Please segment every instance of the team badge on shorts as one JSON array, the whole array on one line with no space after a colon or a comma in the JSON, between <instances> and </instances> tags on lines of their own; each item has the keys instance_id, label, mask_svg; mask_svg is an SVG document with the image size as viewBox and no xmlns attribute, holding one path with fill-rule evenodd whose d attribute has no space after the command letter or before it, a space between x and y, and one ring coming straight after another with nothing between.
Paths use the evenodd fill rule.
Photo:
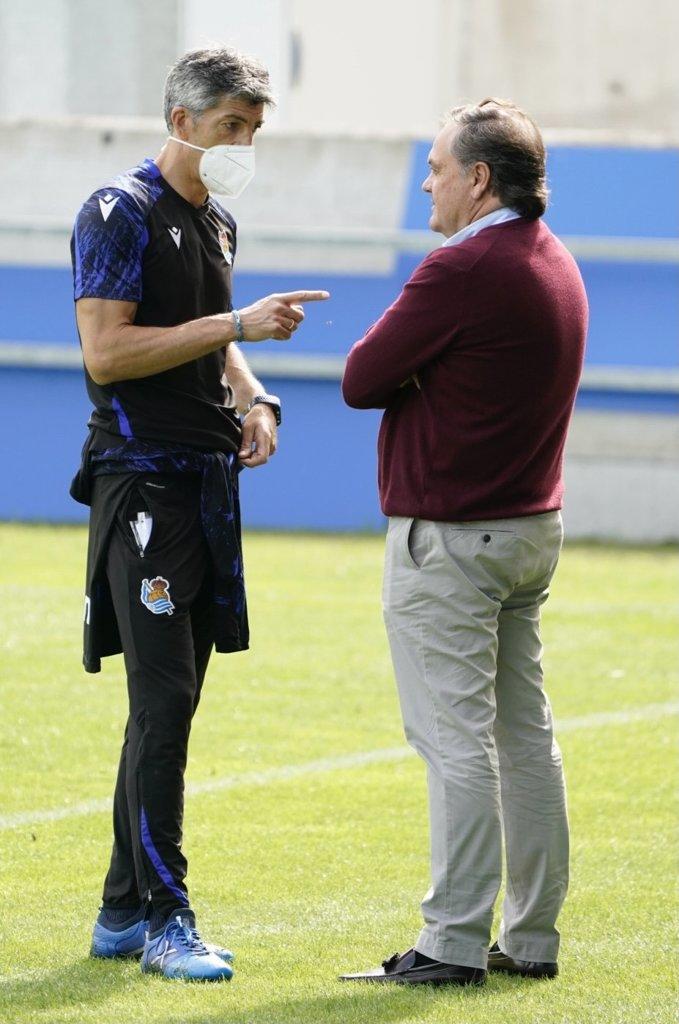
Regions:
<instances>
[{"instance_id":1,"label":"team badge on shorts","mask_svg":"<svg viewBox=\"0 0 679 1024\"><path fill-rule=\"evenodd\" d=\"M141 601L154 615L165 614L172 615L174 606L170 598L169 587L169 582L165 579L159 576L150 580L144 579L141 586Z\"/></svg>"},{"instance_id":2,"label":"team badge on shorts","mask_svg":"<svg viewBox=\"0 0 679 1024\"><path fill-rule=\"evenodd\" d=\"M233 258L231 249L232 241L227 230L221 229L218 233L219 244L223 255L228 266L231 267L233 262Z\"/></svg>"}]
</instances>

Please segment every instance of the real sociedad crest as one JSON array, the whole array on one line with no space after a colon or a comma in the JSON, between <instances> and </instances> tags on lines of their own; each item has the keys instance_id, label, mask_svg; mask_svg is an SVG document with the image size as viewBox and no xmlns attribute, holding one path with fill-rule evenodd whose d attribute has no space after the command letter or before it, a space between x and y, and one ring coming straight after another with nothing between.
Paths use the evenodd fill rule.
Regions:
<instances>
[{"instance_id":1,"label":"real sociedad crest","mask_svg":"<svg viewBox=\"0 0 679 1024\"><path fill-rule=\"evenodd\" d=\"M150 580L143 579L141 587L141 601L152 613L156 615L165 613L172 616L174 606L170 598L169 589L169 582L165 579L159 576Z\"/></svg>"}]
</instances>

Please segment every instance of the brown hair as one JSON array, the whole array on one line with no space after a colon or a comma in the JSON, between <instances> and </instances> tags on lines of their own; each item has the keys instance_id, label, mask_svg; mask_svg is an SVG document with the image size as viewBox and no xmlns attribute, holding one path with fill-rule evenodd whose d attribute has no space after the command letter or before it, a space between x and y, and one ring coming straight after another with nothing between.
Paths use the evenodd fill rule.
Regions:
<instances>
[{"instance_id":1,"label":"brown hair","mask_svg":"<svg viewBox=\"0 0 679 1024\"><path fill-rule=\"evenodd\" d=\"M492 193L506 206L528 219L536 219L545 213L548 196L545 163L545 149L541 134L535 122L523 111L511 101L488 97L479 104L459 106L451 110L445 121L461 125L452 146L452 153L465 169L478 162L486 163L490 170L490 184Z\"/></svg>"}]
</instances>

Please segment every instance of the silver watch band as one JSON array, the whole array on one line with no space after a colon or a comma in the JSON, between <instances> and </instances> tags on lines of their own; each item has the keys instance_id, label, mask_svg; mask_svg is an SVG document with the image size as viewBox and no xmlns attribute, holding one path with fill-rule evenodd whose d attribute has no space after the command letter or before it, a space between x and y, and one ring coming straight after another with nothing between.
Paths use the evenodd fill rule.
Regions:
<instances>
[{"instance_id":1,"label":"silver watch band","mask_svg":"<svg viewBox=\"0 0 679 1024\"><path fill-rule=\"evenodd\" d=\"M274 412L277 424L281 423L281 405L278 396L262 393L254 396L242 415L247 415L255 405L262 404L268 405Z\"/></svg>"}]
</instances>

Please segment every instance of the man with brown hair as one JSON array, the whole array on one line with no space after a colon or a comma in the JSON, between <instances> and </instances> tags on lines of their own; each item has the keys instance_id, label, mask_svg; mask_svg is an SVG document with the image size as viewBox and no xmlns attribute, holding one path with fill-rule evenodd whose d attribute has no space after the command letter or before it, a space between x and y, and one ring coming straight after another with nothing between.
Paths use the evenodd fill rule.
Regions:
<instances>
[{"instance_id":1,"label":"man with brown hair","mask_svg":"<svg viewBox=\"0 0 679 1024\"><path fill-rule=\"evenodd\" d=\"M344 399L355 408L385 408L379 439L379 484L383 512L389 517L384 584L384 611L407 738L427 763L431 827L431 888L423 903L425 925L413 949L385 960L381 968L343 978L378 982L482 984L489 968L535 977L556 975L559 935L555 923L568 887L568 831L562 763L542 678L539 618L560 553L563 449L582 366L587 323L587 299L575 261L540 219L546 207L545 152L539 129L515 104L491 98L476 106L455 107L433 143L424 190L432 196L430 227L448 239L419 265L395 302L349 353L343 384ZM502 879L502 826L506 844L507 890L498 942L489 950L494 905Z\"/></svg>"}]
</instances>

